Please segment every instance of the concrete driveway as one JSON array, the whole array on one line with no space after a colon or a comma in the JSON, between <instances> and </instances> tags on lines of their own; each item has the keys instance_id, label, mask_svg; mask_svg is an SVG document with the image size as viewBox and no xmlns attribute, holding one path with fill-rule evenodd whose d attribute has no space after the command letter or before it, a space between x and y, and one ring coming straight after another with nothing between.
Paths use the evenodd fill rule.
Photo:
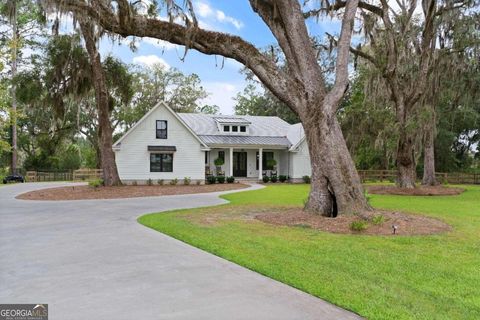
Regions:
<instances>
[{"instance_id":1,"label":"concrete driveway","mask_svg":"<svg viewBox=\"0 0 480 320\"><path fill-rule=\"evenodd\" d=\"M187 208L220 204L226 202L218 197L219 193L110 200L62 201L31 201L13 199L16 195L30 190L73 184L59 183L28 183L0 187L0 303L49 303L50 319L265 319L359 319L355 315L300 291L270 279L138 224L135 219L142 214L180 208Z\"/></svg>"}]
</instances>

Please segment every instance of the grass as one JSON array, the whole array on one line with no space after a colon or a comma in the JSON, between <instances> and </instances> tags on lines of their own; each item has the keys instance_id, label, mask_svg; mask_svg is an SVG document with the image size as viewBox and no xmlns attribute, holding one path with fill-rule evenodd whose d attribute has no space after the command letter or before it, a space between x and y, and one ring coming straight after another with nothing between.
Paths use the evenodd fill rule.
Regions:
<instances>
[{"instance_id":1,"label":"grass","mask_svg":"<svg viewBox=\"0 0 480 320\"><path fill-rule=\"evenodd\" d=\"M236 207L301 206L308 193L308 185L274 185L261 190L237 193L223 196L232 203L220 207L175 211L158 214L150 214L139 218L140 223L267 276L285 283L371 319L480 319L480 187L466 186L466 192L458 196L424 197L370 195L373 207L423 214L442 219L453 226L453 232L439 235L403 237L330 234L307 228L271 226L255 220L225 219L213 224L202 224L188 217L201 217L213 211L226 213L234 212Z\"/></svg>"}]
</instances>

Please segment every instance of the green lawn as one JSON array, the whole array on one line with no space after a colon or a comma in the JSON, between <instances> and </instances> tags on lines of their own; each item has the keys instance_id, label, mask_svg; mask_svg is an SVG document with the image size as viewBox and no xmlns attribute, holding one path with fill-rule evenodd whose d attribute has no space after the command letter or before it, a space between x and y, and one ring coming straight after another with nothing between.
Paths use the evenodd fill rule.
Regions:
<instances>
[{"instance_id":1,"label":"green lawn","mask_svg":"<svg viewBox=\"0 0 480 320\"><path fill-rule=\"evenodd\" d=\"M215 211L227 214L248 206L301 206L308 193L308 185L274 185L261 190L244 192L224 196L231 204L216 207L146 215L138 219L140 223L231 261L319 297L371 319L480 319L480 187L466 186L467 191L458 196L439 197L371 196L372 205L378 208L392 209L423 214L440 218L452 225L454 230L446 234L429 236L393 237L331 234L306 228L271 226L255 220L226 219L210 224L202 223L188 217L200 218Z\"/></svg>"}]
</instances>

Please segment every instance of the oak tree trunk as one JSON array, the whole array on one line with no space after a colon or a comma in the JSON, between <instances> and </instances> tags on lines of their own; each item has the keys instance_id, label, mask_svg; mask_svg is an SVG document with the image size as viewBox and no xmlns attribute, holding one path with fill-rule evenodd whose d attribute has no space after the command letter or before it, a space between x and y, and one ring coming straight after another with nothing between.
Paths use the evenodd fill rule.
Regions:
<instances>
[{"instance_id":1,"label":"oak tree trunk","mask_svg":"<svg viewBox=\"0 0 480 320\"><path fill-rule=\"evenodd\" d=\"M11 115L12 137L11 165L11 173L16 175L17 171L18 154L17 141L17 104L16 89L16 85L14 81L12 81L11 93L12 109ZM12 11L13 14L11 22L12 24L12 40L13 44L12 51L11 76L13 80L16 76L17 72L18 52L18 36L17 13L17 6L15 2L12 3L13 6Z\"/></svg>"},{"instance_id":2,"label":"oak tree trunk","mask_svg":"<svg viewBox=\"0 0 480 320\"><path fill-rule=\"evenodd\" d=\"M103 171L103 177L104 185L109 186L121 184L115 160L115 155L112 148L113 144L112 129L110 119L110 111L109 96L104 71L101 62L101 58L96 46L93 25L87 22L80 22L82 32L91 64L98 116L99 129L98 130L99 138L99 146L101 163L101 167Z\"/></svg>"},{"instance_id":3,"label":"oak tree trunk","mask_svg":"<svg viewBox=\"0 0 480 320\"><path fill-rule=\"evenodd\" d=\"M426 185L431 186L437 185L438 183L435 176L435 158L434 153L435 119L435 115L433 110L431 110L431 118L426 128L424 135L424 168L422 181L422 185Z\"/></svg>"},{"instance_id":4,"label":"oak tree trunk","mask_svg":"<svg viewBox=\"0 0 480 320\"><path fill-rule=\"evenodd\" d=\"M405 128L400 134L397 150L397 157L396 157L398 173L397 180L397 185L402 188L415 188L416 174L416 169L414 153L414 145L413 138L405 132Z\"/></svg>"},{"instance_id":5,"label":"oak tree trunk","mask_svg":"<svg viewBox=\"0 0 480 320\"><path fill-rule=\"evenodd\" d=\"M308 211L326 216L334 217L338 214L352 214L356 213L361 214L372 209L366 200L361 182L346 144L339 124L335 115L329 117L325 116L310 117L307 119L302 119L309 149L312 173L310 194L307 202L305 208Z\"/></svg>"}]
</instances>

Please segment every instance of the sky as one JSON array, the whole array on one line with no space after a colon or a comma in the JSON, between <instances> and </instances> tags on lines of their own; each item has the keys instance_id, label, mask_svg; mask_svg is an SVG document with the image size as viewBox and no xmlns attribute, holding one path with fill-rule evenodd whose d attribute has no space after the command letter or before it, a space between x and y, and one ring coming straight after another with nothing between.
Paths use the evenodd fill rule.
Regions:
<instances>
[{"instance_id":1,"label":"sky","mask_svg":"<svg viewBox=\"0 0 480 320\"><path fill-rule=\"evenodd\" d=\"M240 73L242 65L235 61L218 56L208 56L190 49L184 60L180 59L185 55L183 47L149 38L139 38L135 40L137 51L132 51L127 44L132 40L130 39L115 43L105 38L101 43L100 50L103 56L110 54L127 63L139 63L147 65L155 63L160 63L170 68L176 68L186 74L195 73L201 78L202 86L210 95L203 103L219 105L221 114L233 114L235 102L233 99L237 93L243 91L245 84L244 76ZM216 0L194 0L194 7L200 27L216 31L226 32L240 36L260 48L265 48L276 43L272 34L260 18L251 8L248 0ZM309 22L308 26L312 34L326 30L335 33L338 28L338 21L327 19L329 20L321 25Z\"/></svg>"}]
</instances>

